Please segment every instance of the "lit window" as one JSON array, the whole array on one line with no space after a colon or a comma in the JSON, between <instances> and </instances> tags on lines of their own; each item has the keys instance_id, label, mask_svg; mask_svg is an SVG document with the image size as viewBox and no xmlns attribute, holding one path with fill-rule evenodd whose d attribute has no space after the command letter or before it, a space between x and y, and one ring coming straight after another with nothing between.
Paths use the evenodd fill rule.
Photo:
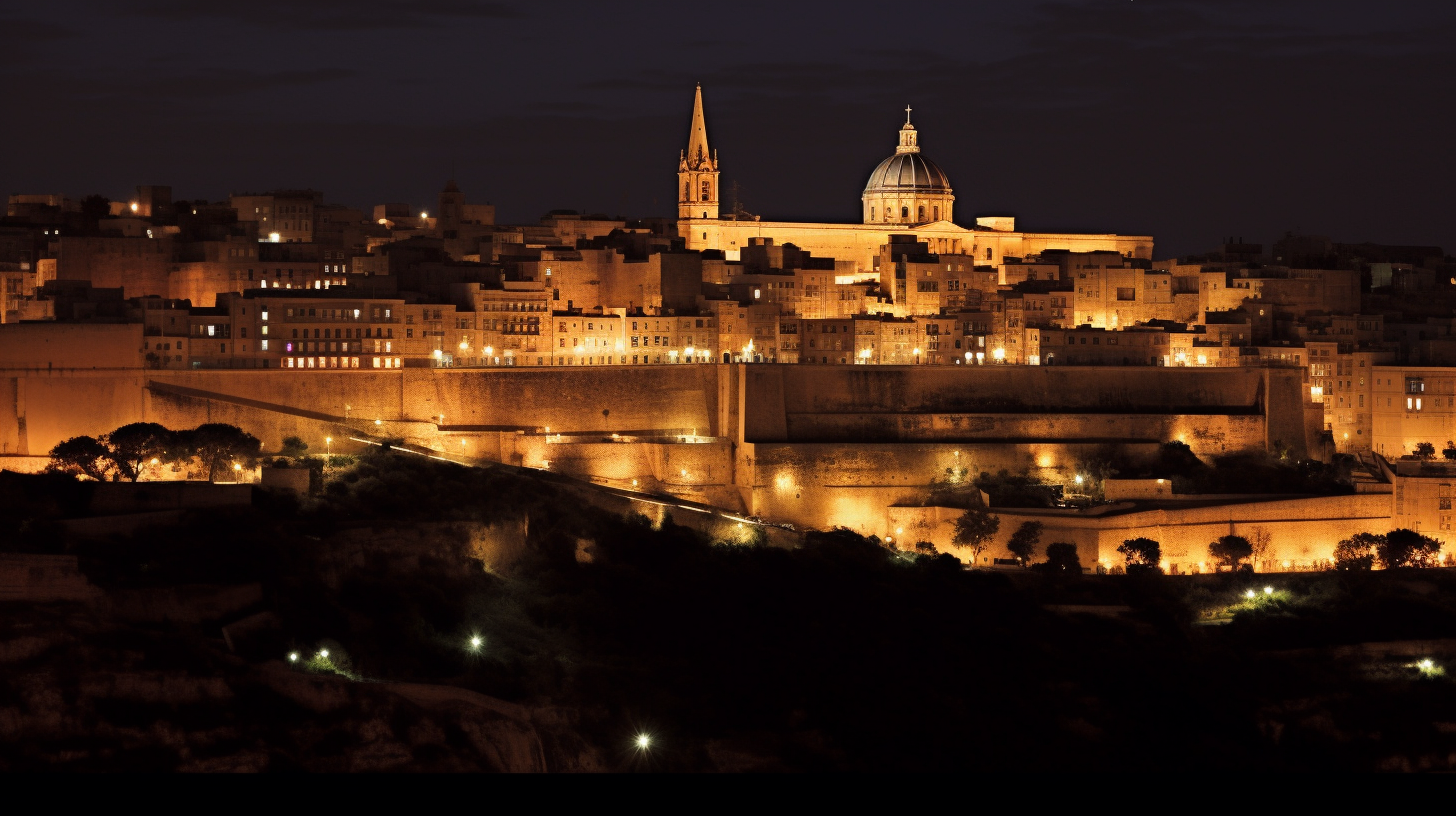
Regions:
<instances>
[{"instance_id":1,"label":"lit window","mask_svg":"<svg viewBox=\"0 0 1456 816\"><path fill-rule=\"evenodd\" d=\"M379 357L372 358L374 368L380 368L381 362Z\"/></svg>"},{"instance_id":2,"label":"lit window","mask_svg":"<svg viewBox=\"0 0 1456 816\"><path fill-rule=\"evenodd\" d=\"M269 341L265 339L261 341L260 345L262 351L268 351L268 343Z\"/></svg>"},{"instance_id":3,"label":"lit window","mask_svg":"<svg viewBox=\"0 0 1456 816\"><path fill-rule=\"evenodd\" d=\"M207 325L207 335L210 337L214 336L215 332L215 327L211 325Z\"/></svg>"}]
</instances>

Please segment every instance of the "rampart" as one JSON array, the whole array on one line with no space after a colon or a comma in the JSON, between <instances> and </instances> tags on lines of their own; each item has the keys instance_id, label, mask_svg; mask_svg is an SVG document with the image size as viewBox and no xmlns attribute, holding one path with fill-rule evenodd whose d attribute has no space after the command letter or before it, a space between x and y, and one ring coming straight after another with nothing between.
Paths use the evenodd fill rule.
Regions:
<instances>
[{"instance_id":1,"label":"rampart","mask_svg":"<svg viewBox=\"0 0 1456 816\"><path fill-rule=\"evenodd\" d=\"M1142 369L1109 368L704 365L514 369L403 369L395 371L180 371L11 368L0 372L0 450L13 461L45 454L54 444L77 434L100 434L131 421L155 421L174 429L227 421L258 435L270 451L295 434L321 452L330 436L336 453L359 447L353 438L398 437L456 458L545 467L628 489L662 492L806 526L850 526L868 533L885 534L885 506L924 492L950 469L1022 471L1064 479L1087 457L1112 450L1148 456L1166 439L1183 439L1201 456L1265 449L1279 443L1302 455L1307 448L1299 372L1277 369Z\"/></svg>"},{"instance_id":2,"label":"rampart","mask_svg":"<svg viewBox=\"0 0 1456 816\"><path fill-rule=\"evenodd\" d=\"M1008 539L1024 521L1042 522L1041 546L1060 541L1076 545L1083 567L1101 566L1107 568L1125 563L1117 548L1126 540L1144 536L1160 542L1165 569L1182 573L1213 570L1214 565L1207 546L1223 535L1241 535L1258 546L1265 541L1269 547L1254 557L1260 570L1273 571L1306 568L1332 561L1335 544L1359 532L1384 533L1391 529L1392 503L1390 494L1356 494L1318 497L1269 497L1261 500L1196 503L1123 503L1086 511L992 509L1001 521L997 536L980 558L983 564L1012 556L1006 548ZM886 527L907 550L923 540L968 562L973 558L968 549L952 545L955 520L964 512L957 508L893 506L888 509Z\"/></svg>"}]
</instances>

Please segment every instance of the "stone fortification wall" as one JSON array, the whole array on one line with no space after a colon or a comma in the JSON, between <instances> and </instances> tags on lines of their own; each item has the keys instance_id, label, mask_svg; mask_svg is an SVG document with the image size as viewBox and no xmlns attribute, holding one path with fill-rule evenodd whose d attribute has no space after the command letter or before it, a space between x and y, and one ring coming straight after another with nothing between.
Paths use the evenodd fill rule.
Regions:
<instances>
[{"instance_id":1,"label":"stone fortification wall","mask_svg":"<svg viewBox=\"0 0 1456 816\"><path fill-rule=\"evenodd\" d=\"M143 364L143 328L141 324L89 324L37 322L0 325L0 369L34 369L39 370L140 368Z\"/></svg>"},{"instance_id":2,"label":"stone fortification wall","mask_svg":"<svg viewBox=\"0 0 1456 816\"><path fill-rule=\"evenodd\" d=\"M1238 369L1193 370L1069 369L1026 367L943 368L683 365L679 366L475 370L407 369L396 371L0 371L0 418L0 454L42 454L71 435L103 433L128 422L153 421L178 429L213 421L236 424L262 439L266 450L278 450L284 437L297 435L320 452L331 435L335 453L357 448L349 436L399 437L458 458L542 466L618 486L665 492L811 527L845 526L885 536L885 506L924 496L949 470L1030 472L1067 484L1080 462L1115 445L1124 452L1150 456L1159 441L1181 437L1202 455L1261 449L1277 438L1302 453L1304 418L1297 371ZM710 438L705 445L662 441L681 433ZM636 441L607 442L613 432Z\"/></svg>"},{"instance_id":3,"label":"stone fortification wall","mask_svg":"<svg viewBox=\"0 0 1456 816\"><path fill-rule=\"evenodd\" d=\"M740 485L751 513L811 528L844 526L866 535L891 536L884 508L898 502L922 503L928 499L932 483L973 478L981 472L1025 471L1051 482L1068 483L1082 462L1109 452L1106 445L1048 442L1027 444L978 443L964 444L925 443L915 444L808 444L786 443L753 445L745 482ZM1157 443L1137 443L1121 446L1121 450L1135 458L1156 456Z\"/></svg>"},{"instance_id":4,"label":"stone fortification wall","mask_svg":"<svg viewBox=\"0 0 1456 816\"><path fill-rule=\"evenodd\" d=\"M558 433L692 429L709 436L716 423L717 375L714 365L645 368L628 367L517 369L403 369L393 372L353 371L345 372L229 371L155 372L152 381L310 410L342 419L393 422L421 422L464 430L500 428L549 428Z\"/></svg>"},{"instance_id":5,"label":"stone fortification wall","mask_svg":"<svg viewBox=\"0 0 1456 816\"><path fill-rule=\"evenodd\" d=\"M1011 557L1005 544L1023 521L1040 521L1044 526L1040 545L1061 541L1076 545L1082 565L1111 567L1125 563L1116 548L1130 538L1145 537L1160 541L1166 568L1183 573L1212 570L1213 562L1208 555L1208 545L1221 536L1232 534L1269 543L1257 567L1263 571L1307 568L1316 562L1332 560L1336 543L1358 532L1385 533L1391 529L1391 500L1388 494L1279 499L1210 505L1162 506L1126 513L1130 505L1102 509L1100 513L1003 509L992 510L1002 520L996 539L981 557L984 565L993 559ZM970 551L952 544L954 524L963 511L952 508L920 507L889 507L885 525L909 549L918 541L928 541L970 563Z\"/></svg>"},{"instance_id":6,"label":"stone fortification wall","mask_svg":"<svg viewBox=\"0 0 1456 816\"><path fill-rule=\"evenodd\" d=\"M106 372L57 371L53 372L0 372L0 454L45 455L57 443L73 436L105 433L123 424L141 420L144 415L144 377L138 369Z\"/></svg>"},{"instance_id":7,"label":"stone fortification wall","mask_svg":"<svg viewBox=\"0 0 1456 816\"><path fill-rule=\"evenodd\" d=\"M1205 369L1169 368L1152 373L1146 369L1007 366L949 367L885 366L822 367L812 366L751 366L744 371L743 437L750 442L799 441L1003 439L1008 441L1159 440L1182 439L1202 455L1264 449L1275 438L1302 455L1307 448L1300 372L1247 368Z\"/></svg>"}]
</instances>

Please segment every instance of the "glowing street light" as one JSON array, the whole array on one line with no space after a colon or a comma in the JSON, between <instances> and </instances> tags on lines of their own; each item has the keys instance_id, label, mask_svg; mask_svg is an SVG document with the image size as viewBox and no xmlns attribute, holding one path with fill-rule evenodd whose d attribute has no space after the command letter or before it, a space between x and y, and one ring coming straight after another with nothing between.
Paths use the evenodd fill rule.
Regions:
<instances>
[{"instance_id":1,"label":"glowing street light","mask_svg":"<svg viewBox=\"0 0 1456 816\"><path fill-rule=\"evenodd\" d=\"M477 635L471 637L469 641L469 646L472 651L479 651L483 643L483 639Z\"/></svg>"},{"instance_id":2,"label":"glowing street light","mask_svg":"<svg viewBox=\"0 0 1456 816\"><path fill-rule=\"evenodd\" d=\"M1255 596L1255 591L1252 589L1250 589L1245 592L1245 597L1248 599L1253 599Z\"/></svg>"},{"instance_id":3,"label":"glowing street light","mask_svg":"<svg viewBox=\"0 0 1456 816\"><path fill-rule=\"evenodd\" d=\"M637 735L634 740L634 744L639 751L645 751L650 748L652 740L649 734L642 733Z\"/></svg>"},{"instance_id":4,"label":"glowing street light","mask_svg":"<svg viewBox=\"0 0 1456 816\"><path fill-rule=\"evenodd\" d=\"M296 652L290 652L288 655L288 660L291 662L297 662L299 658L299 654Z\"/></svg>"},{"instance_id":5,"label":"glowing street light","mask_svg":"<svg viewBox=\"0 0 1456 816\"><path fill-rule=\"evenodd\" d=\"M1077 474L1074 478L1074 483L1080 486L1084 483L1084 478L1081 474Z\"/></svg>"},{"instance_id":6,"label":"glowing street light","mask_svg":"<svg viewBox=\"0 0 1456 816\"><path fill-rule=\"evenodd\" d=\"M327 659L329 657L329 653L328 649L324 648L319 650L318 655L319 657Z\"/></svg>"},{"instance_id":7,"label":"glowing street light","mask_svg":"<svg viewBox=\"0 0 1456 816\"><path fill-rule=\"evenodd\" d=\"M1272 595L1275 589L1271 586L1266 586L1263 590L1265 595Z\"/></svg>"}]
</instances>

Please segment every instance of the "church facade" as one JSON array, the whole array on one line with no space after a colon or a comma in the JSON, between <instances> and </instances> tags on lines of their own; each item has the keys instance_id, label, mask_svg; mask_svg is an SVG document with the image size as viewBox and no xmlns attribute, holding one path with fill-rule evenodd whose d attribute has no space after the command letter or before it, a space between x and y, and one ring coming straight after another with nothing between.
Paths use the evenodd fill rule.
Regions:
<instances>
[{"instance_id":1,"label":"church facade","mask_svg":"<svg viewBox=\"0 0 1456 816\"><path fill-rule=\"evenodd\" d=\"M862 223L779 222L719 216L719 161L708 142L701 87L696 88L688 146L679 158L678 232L691 250L721 250L729 260L738 260L741 249L757 239L769 239L778 244L791 243L817 256L853 261L861 272L873 272L881 248L892 234L913 234L935 253L972 256L977 265L998 265L1007 257L1021 258L1048 250L1113 251L1130 258L1152 259L1152 236L1102 234L1018 232L1011 216L978 217L974 227L964 227L953 222L955 196L947 175L921 151L918 132L910 121L909 110L894 153L879 164L871 174L862 196Z\"/></svg>"}]
</instances>

